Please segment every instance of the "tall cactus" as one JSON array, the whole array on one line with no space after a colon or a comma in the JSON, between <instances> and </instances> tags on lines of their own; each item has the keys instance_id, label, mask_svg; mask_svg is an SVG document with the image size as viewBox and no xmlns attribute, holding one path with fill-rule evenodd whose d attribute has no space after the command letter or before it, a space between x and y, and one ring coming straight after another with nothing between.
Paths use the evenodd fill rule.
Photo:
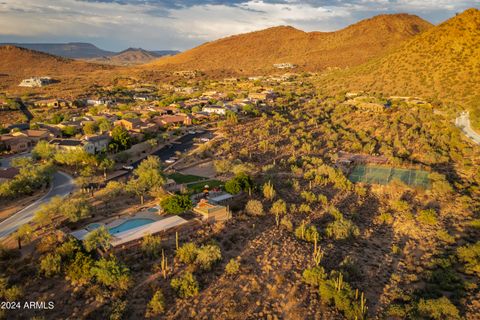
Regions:
<instances>
[{"instance_id":1,"label":"tall cactus","mask_svg":"<svg viewBox=\"0 0 480 320\"><path fill-rule=\"evenodd\" d=\"M168 266L168 261L164 253L164 251L162 248L162 255L161 266L161 270L164 278L165 280L167 276Z\"/></svg>"},{"instance_id":2,"label":"tall cactus","mask_svg":"<svg viewBox=\"0 0 480 320\"><path fill-rule=\"evenodd\" d=\"M176 250L180 249L179 248L179 237L178 232L177 230L175 234L176 240Z\"/></svg>"}]
</instances>

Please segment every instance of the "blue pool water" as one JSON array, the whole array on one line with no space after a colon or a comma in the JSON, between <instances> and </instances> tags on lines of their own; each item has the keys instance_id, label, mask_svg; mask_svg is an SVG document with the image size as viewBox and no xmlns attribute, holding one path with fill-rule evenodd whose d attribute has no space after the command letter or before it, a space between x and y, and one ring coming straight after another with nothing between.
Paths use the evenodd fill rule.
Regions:
<instances>
[{"instance_id":1,"label":"blue pool water","mask_svg":"<svg viewBox=\"0 0 480 320\"><path fill-rule=\"evenodd\" d=\"M137 218L135 219L131 219L126 221L115 227L110 228L109 231L112 234L114 234L126 231L135 228L148 224L155 222L155 220L151 219L141 218Z\"/></svg>"}]
</instances>

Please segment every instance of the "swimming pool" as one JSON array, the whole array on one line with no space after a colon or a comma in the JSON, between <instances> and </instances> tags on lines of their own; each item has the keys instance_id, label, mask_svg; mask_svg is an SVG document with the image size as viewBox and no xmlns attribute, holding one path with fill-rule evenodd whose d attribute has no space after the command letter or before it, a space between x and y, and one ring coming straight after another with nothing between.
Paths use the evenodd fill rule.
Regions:
<instances>
[{"instance_id":1,"label":"swimming pool","mask_svg":"<svg viewBox=\"0 0 480 320\"><path fill-rule=\"evenodd\" d=\"M142 226L148 224L155 222L156 221L152 219L140 218L134 218L136 219L131 219L126 221L115 227L109 228L109 233L114 234L122 232Z\"/></svg>"},{"instance_id":2,"label":"swimming pool","mask_svg":"<svg viewBox=\"0 0 480 320\"><path fill-rule=\"evenodd\" d=\"M87 230L91 231L96 229L102 226L102 224L98 223L93 223L89 224L86 228Z\"/></svg>"}]
</instances>

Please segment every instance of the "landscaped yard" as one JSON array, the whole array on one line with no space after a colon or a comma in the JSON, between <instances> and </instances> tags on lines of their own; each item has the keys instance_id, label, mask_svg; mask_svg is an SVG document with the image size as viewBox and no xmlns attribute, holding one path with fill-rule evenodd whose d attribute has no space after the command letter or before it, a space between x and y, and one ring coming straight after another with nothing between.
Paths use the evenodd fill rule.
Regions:
<instances>
[{"instance_id":1,"label":"landscaped yard","mask_svg":"<svg viewBox=\"0 0 480 320\"><path fill-rule=\"evenodd\" d=\"M191 184L187 186L189 190L193 192L194 193L198 193L202 191L204 189L205 185L208 185L210 189L223 186L225 184L221 181L217 180L206 180L208 181L204 181L197 183Z\"/></svg>"},{"instance_id":2,"label":"landscaped yard","mask_svg":"<svg viewBox=\"0 0 480 320\"><path fill-rule=\"evenodd\" d=\"M207 178L199 176L193 175L186 175L179 173L176 172L167 176L167 177L172 179L177 183L179 184L188 183L194 182L202 180L207 179Z\"/></svg>"}]
</instances>

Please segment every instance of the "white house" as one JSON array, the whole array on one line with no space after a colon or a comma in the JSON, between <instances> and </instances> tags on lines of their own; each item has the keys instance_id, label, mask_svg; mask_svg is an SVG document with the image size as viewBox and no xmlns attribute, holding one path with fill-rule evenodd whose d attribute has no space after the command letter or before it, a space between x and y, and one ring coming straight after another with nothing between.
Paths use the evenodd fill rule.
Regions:
<instances>
[{"instance_id":1,"label":"white house","mask_svg":"<svg viewBox=\"0 0 480 320\"><path fill-rule=\"evenodd\" d=\"M33 78L24 79L19 85L19 86L24 87L41 87L48 84L52 83L52 79L49 77L31 77Z\"/></svg>"},{"instance_id":2,"label":"white house","mask_svg":"<svg viewBox=\"0 0 480 320\"><path fill-rule=\"evenodd\" d=\"M216 106L206 106L202 108L202 112L209 114L212 114L225 115L228 109L224 107Z\"/></svg>"}]
</instances>

